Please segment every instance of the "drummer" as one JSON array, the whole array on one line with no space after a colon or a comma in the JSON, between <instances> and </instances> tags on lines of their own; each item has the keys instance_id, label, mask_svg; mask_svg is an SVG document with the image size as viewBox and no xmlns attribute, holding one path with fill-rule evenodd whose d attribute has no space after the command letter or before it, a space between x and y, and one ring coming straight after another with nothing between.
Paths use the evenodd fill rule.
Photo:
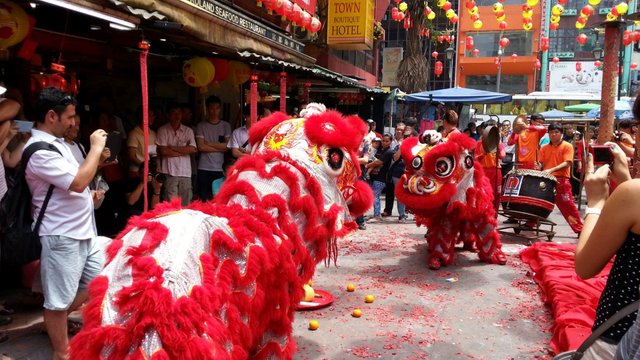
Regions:
<instances>
[{"instance_id":1,"label":"drummer","mask_svg":"<svg viewBox=\"0 0 640 360\"><path fill-rule=\"evenodd\" d=\"M579 235L582 230L583 224L579 212L573 199L570 181L570 171L573 160L574 152L573 146L569 143L563 140L562 125L551 123L548 128L550 143L545 145L540 149L539 156L539 161L536 165L536 170L542 170L551 174L556 177L557 181L555 203L574 232Z\"/></svg>"},{"instance_id":2,"label":"drummer","mask_svg":"<svg viewBox=\"0 0 640 360\"><path fill-rule=\"evenodd\" d=\"M539 141L545 134L547 130L544 126L544 117L540 114L532 114L530 127L526 125L526 115L518 115L514 120L513 127L513 131L508 141L508 145L516 145L516 161L520 169L534 169L538 157L539 145Z\"/></svg>"},{"instance_id":3,"label":"drummer","mask_svg":"<svg viewBox=\"0 0 640 360\"><path fill-rule=\"evenodd\" d=\"M492 149L485 149L487 135L485 131L482 136L477 142L474 155L479 164L483 167L485 176L486 176L493 190L494 202L494 208L497 210L499 206L502 183L501 162L497 160L503 160L506 154L504 144L497 139L497 150L494 145ZM482 123L486 129L497 126L497 122L494 120L489 120Z\"/></svg>"}]
</instances>

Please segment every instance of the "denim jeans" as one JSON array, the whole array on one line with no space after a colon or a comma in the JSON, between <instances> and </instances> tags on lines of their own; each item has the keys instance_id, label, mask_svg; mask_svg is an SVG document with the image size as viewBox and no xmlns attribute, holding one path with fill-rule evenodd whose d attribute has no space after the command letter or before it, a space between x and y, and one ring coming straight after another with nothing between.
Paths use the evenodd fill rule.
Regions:
<instances>
[{"instance_id":1,"label":"denim jeans","mask_svg":"<svg viewBox=\"0 0 640 360\"><path fill-rule=\"evenodd\" d=\"M399 219L403 219L407 217L405 211L405 204L401 203L396 197L397 209L399 215ZM400 178L395 177L391 178L393 179L394 189L396 185L397 187L398 181L399 183Z\"/></svg>"},{"instance_id":2,"label":"denim jeans","mask_svg":"<svg viewBox=\"0 0 640 360\"><path fill-rule=\"evenodd\" d=\"M381 210L380 197L381 193L385 186L385 183L381 181L374 180L372 183L372 187L374 195L374 217L378 217L381 216Z\"/></svg>"}]
</instances>

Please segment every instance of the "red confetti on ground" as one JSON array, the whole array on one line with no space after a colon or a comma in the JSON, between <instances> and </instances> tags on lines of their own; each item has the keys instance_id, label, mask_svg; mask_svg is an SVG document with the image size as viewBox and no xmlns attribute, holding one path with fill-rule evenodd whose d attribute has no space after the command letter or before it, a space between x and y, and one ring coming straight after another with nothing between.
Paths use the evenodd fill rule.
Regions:
<instances>
[{"instance_id":1,"label":"red confetti on ground","mask_svg":"<svg viewBox=\"0 0 640 360\"><path fill-rule=\"evenodd\" d=\"M362 358L377 358L381 357L381 353L370 352L370 348L368 347L355 347L351 349L351 352L356 356Z\"/></svg>"}]
</instances>

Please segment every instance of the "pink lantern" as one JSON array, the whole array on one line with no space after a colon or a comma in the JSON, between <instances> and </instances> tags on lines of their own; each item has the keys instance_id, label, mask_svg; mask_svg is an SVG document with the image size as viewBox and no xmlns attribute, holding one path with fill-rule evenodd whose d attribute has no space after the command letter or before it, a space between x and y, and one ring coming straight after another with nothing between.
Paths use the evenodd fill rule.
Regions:
<instances>
[{"instance_id":1,"label":"pink lantern","mask_svg":"<svg viewBox=\"0 0 640 360\"><path fill-rule=\"evenodd\" d=\"M318 32L321 28L322 24L321 24L320 20L315 17L312 17L309 27L307 28L310 32L314 33Z\"/></svg>"},{"instance_id":2,"label":"pink lantern","mask_svg":"<svg viewBox=\"0 0 640 360\"><path fill-rule=\"evenodd\" d=\"M560 61L558 57L553 57L552 61L555 65L556 64Z\"/></svg>"},{"instance_id":3,"label":"pink lantern","mask_svg":"<svg viewBox=\"0 0 640 360\"><path fill-rule=\"evenodd\" d=\"M626 46L630 45L633 41L634 37L631 31L629 30L625 30L623 33L622 41L625 46Z\"/></svg>"},{"instance_id":4,"label":"pink lantern","mask_svg":"<svg viewBox=\"0 0 640 360\"><path fill-rule=\"evenodd\" d=\"M445 37L442 35L438 35L437 37L437 41L440 43L442 43L444 41Z\"/></svg>"},{"instance_id":5,"label":"pink lantern","mask_svg":"<svg viewBox=\"0 0 640 360\"><path fill-rule=\"evenodd\" d=\"M290 21L294 23L299 23L301 19L302 11L301 7L297 4L293 4L291 13L289 14L288 19Z\"/></svg>"},{"instance_id":6,"label":"pink lantern","mask_svg":"<svg viewBox=\"0 0 640 360\"><path fill-rule=\"evenodd\" d=\"M479 49L474 49L472 52L474 56L478 56L480 52Z\"/></svg>"},{"instance_id":7,"label":"pink lantern","mask_svg":"<svg viewBox=\"0 0 640 360\"><path fill-rule=\"evenodd\" d=\"M299 26L303 28L303 29L308 27L311 22L312 17L311 16L308 12L304 11L302 11L301 17L300 21Z\"/></svg>"},{"instance_id":8,"label":"pink lantern","mask_svg":"<svg viewBox=\"0 0 640 360\"><path fill-rule=\"evenodd\" d=\"M513 60L516 60L518 56L516 53L513 53L511 56Z\"/></svg>"},{"instance_id":9,"label":"pink lantern","mask_svg":"<svg viewBox=\"0 0 640 360\"><path fill-rule=\"evenodd\" d=\"M594 66L597 68L601 67L602 63L600 60L596 60L594 63Z\"/></svg>"},{"instance_id":10,"label":"pink lantern","mask_svg":"<svg viewBox=\"0 0 640 360\"><path fill-rule=\"evenodd\" d=\"M439 54L437 51L433 51L435 52L432 52L431 56L434 58L437 58Z\"/></svg>"},{"instance_id":11,"label":"pink lantern","mask_svg":"<svg viewBox=\"0 0 640 360\"><path fill-rule=\"evenodd\" d=\"M536 70L540 70L541 68L541 63L539 59L536 59L535 64L534 62L534 66Z\"/></svg>"},{"instance_id":12,"label":"pink lantern","mask_svg":"<svg viewBox=\"0 0 640 360\"><path fill-rule=\"evenodd\" d=\"M498 25L498 26L500 30L504 30L506 29L508 24L507 23L506 21L501 21Z\"/></svg>"},{"instance_id":13,"label":"pink lantern","mask_svg":"<svg viewBox=\"0 0 640 360\"><path fill-rule=\"evenodd\" d=\"M636 69L638 66L638 64L636 63L631 63L630 66L631 69Z\"/></svg>"},{"instance_id":14,"label":"pink lantern","mask_svg":"<svg viewBox=\"0 0 640 360\"><path fill-rule=\"evenodd\" d=\"M582 71L582 63L580 62L576 62L575 67L576 67L576 71L578 72Z\"/></svg>"},{"instance_id":15,"label":"pink lantern","mask_svg":"<svg viewBox=\"0 0 640 360\"><path fill-rule=\"evenodd\" d=\"M436 61L434 67L434 72L438 77L442 74L443 70L443 63L440 61Z\"/></svg>"},{"instance_id":16,"label":"pink lantern","mask_svg":"<svg viewBox=\"0 0 640 360\"><path fill-rule=\"evenodd\" d=\"M510 42L508 38L504 37L500 39L499 42L500 47L505 48L509 45Z\"/></svg>"},{"instance_id":17,"label":"pink lantern","mask_svg":"<svg viewBox=\"0 0 640 360\"><path fill-rule=\"evenodd\" d=\"M549 48L549 38L544 36L540 38L540 49L543 51L547 51Z\"/></svg>"}]
</instances>

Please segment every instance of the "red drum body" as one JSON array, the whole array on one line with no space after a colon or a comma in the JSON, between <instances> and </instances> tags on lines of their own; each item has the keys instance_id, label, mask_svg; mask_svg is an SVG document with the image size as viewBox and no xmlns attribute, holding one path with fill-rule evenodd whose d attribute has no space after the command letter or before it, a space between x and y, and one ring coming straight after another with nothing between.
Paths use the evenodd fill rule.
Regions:
<instances>
[{"instance_id":1,"label":"red drum body","mask_svg":"<svg viewBox=\"0 0 640 360\"><path fill-rule=\"evenodd\" d=\"M507 215L511 212L518 212L540 217L547 218L553 210L555 203L555 190L557 182L555 177L543 171L529 170L516 170L508 173L504 191L501 197L501 201L503 209Z\"/></svg>"}]
</instances>

